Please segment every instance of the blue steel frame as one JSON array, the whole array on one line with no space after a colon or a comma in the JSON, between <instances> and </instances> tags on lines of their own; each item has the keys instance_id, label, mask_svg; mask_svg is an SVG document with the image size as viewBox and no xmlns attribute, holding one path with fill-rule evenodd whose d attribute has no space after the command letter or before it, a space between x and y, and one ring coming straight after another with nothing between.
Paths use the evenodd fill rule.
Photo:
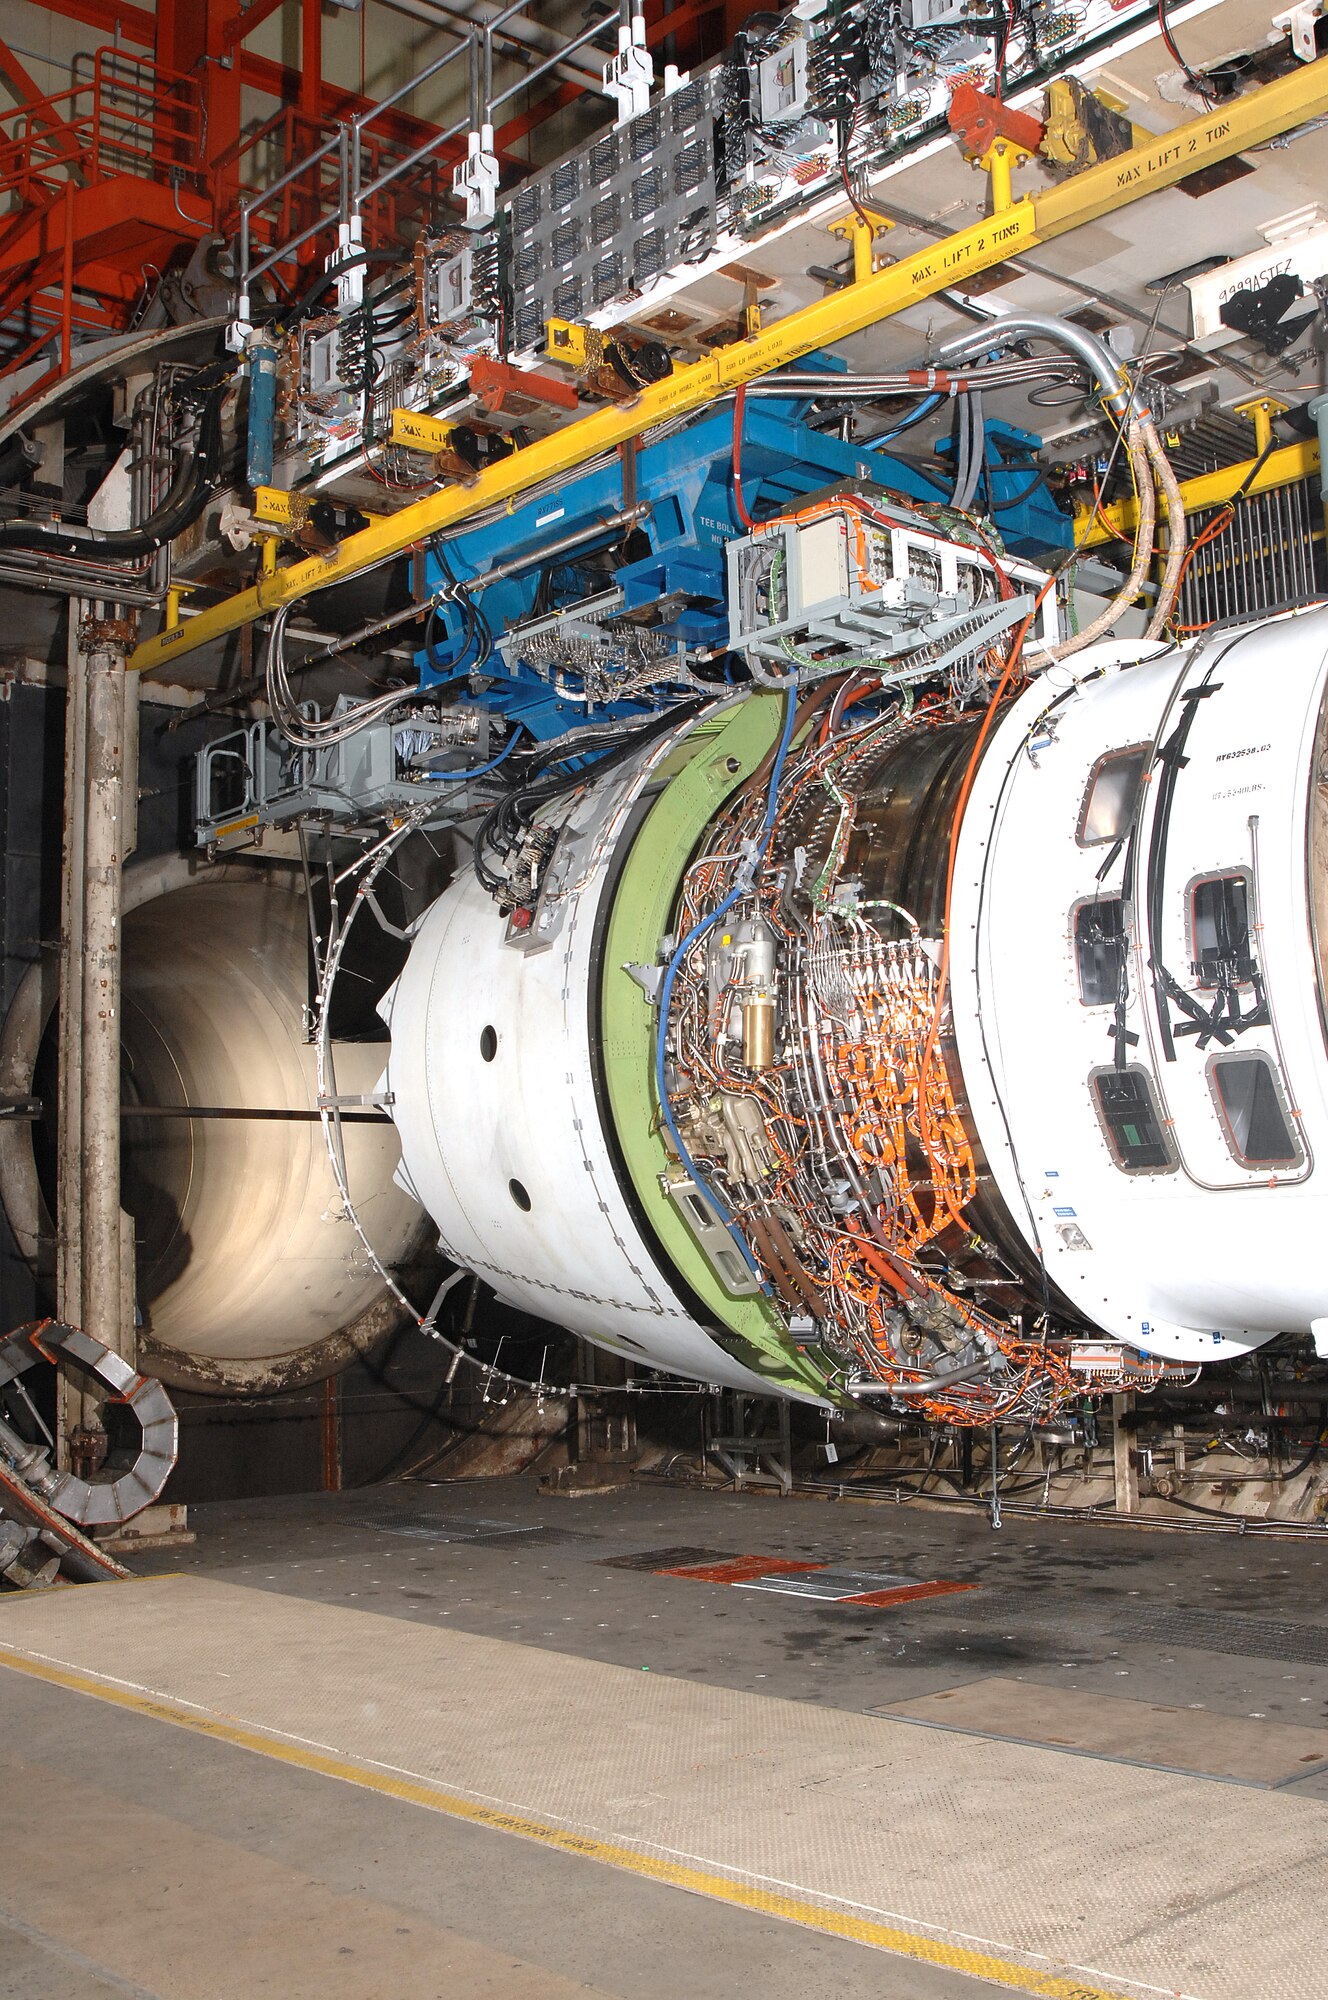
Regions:
<instances>
[{"instance_id":1,"label":"blue steel frame","mask_svg":"<svg viewBox=\"0 0 1328 2000\"><path fill-rule=\"evenodd\" d=\"M624 543L624 529L605 525L632 503L647 509L638 526L651 549L618 566L611 577L628 611L671 599L678 600L657 629L692 646L722 649L727 634L723 545L745 531L733 498L733 410L725 408L640 447L632 454L570 477L557 493L529 501L482 528L462 532L428 553L426 579L431 594L454 581L483 617L479 626L451 599L440 599L426 650L417 655L422 686L452 686L458 699L520 720L535 738L546 739L589 718L637 717L658 704L640 701L597 704L565 701L534 669L485 649L483 624L496 636L547 607L555 610L586 594L586 582L574 573L578 558ZM740 452L743 498L753 518L766 518L809 493L846 477L872 482L904 498L945 503L950 488L902 458L835 438L806 424L809 402L791 396L748 401ZM1003 541L1014 553L1035 556L1070 546L1072 525L1041 488L1029 493L1029 466L1005 465L996 454L987 476ZM573 535L585 535L584 545L546 565L541 551ZM530 566L486 586L486 571L527 555ZM1003 440L1032 452L1040 440L1002 427Z\"/></svg>"}]
</instances>

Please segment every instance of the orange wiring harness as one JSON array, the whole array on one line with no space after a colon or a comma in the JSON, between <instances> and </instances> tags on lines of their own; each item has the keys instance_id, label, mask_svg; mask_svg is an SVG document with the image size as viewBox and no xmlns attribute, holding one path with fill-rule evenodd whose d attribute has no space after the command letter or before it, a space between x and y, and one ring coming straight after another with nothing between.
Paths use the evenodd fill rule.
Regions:
<instances>
[{"instance_id":1,"label":"orange wiring harness","mask_svg":"<svg viewBox=\"0 0 1328 2000\"><path fill-rule=\"evenodd\" d=\"M952 1252L975 1241L967 1210L978 1190L978 1170L942 1042L949 969L949 920L959 828L993 719L1019 673L1022 644L1052 583L1050 578L1003 659L961 783L947 856L945 931L938 948L916 934L888 939L836 888L856 814L855 793L893 742L946 721L942 707L889 711L830 734L828 715L869 694L873 683L850 677L825 682L805 711L784 778L767 857L752 886L753 911L784 941L790 1031L781 1061L759 1073L745 1068L726 1027L736 1001L733 979L714 997L703 942L678 974L673 1018L678 1101L693 1106L689 1139L720 1175L737 1223L776 1291L788 1298L790 1248L832 1314L841 1350L868 1376L906 1391L935 1379L937 1388L909 1403L931 1421L972 1426L1048 1410L1075 1392L1067 1361L1055 1348L969 1302L947 1279ZM711 828L711 849L688 872L675 925L683 935L726 894L759 826L765 801L748 786ZM763 1160L757 1182L735 1168L723 1117L727 1101L747 1098L759 1107ZM994 1373L944 1391L947 1346L931 1336L937 1330L996 1361ZM820 826L815 859L803 863L800 913L789 904L785 828ZM827 1193L835 1183L860 1190L847 1210ZM778 1272L768 1261L771 1240L784 1243ZM942 1254L939 1267L918 1261L930 1244Z\"/></svg>"}]
</instances>

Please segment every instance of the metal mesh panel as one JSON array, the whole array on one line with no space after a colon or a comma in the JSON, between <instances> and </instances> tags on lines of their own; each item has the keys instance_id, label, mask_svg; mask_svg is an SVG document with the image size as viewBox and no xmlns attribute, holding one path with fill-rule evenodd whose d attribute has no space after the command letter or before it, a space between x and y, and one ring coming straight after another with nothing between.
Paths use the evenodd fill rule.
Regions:
<instances>
[{"instance_id":1,"label":"metal mesh panel","mask_svg":"<svg viewBox=\"0 0 1328 2000\"><path fill-rule=\"evenodd\" d=\"M542 171L536 180L515 192L505 207L512 239L512 328L516 349L537 344L548 314L571 319L627 301L633 288L650 284L681 259L703 256L716 236L716 174L713 117L722 83L718 71L702 76L612 134L601 135L578 153Z\"/></svg>"},{"instance_id":2,"label":"metal mesh panel","mask_svg":"<svg viewBox=\"0 0 1328 2000\"><path fill-rule=\"evenodd\" d=\"M1316 592L1313 534L1318 502L1309 482L1273 490L1238 505L1229 525L1209 543L1198 549L1188 565L1180 597L1179 623L1188 630L1223 623L1241 623L1307 602ZM1211 513L1190 519L1191 535L1196 536L1216 517Z\"/></svg>"}]
</instances>

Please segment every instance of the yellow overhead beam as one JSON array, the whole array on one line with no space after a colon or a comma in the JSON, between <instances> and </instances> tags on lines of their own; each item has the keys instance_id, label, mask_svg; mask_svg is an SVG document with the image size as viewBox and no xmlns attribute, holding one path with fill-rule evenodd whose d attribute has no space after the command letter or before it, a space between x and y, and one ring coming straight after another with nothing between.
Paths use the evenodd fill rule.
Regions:
<instances>
[{"instance_id":1,"label":"yellow overhead beam","mask_svg":"<svg viewBox=\"0 0 1328 2000\"><path fill-rule=\"evenodd\" d=\"M1305 440L1272 451L1256 472L1257 457L1180 483L1186 515L1217 507L1232 499L1249 482L1246 498L1319 475L1320 453L1317 441ZM1089 528L1087 509L1078 516L1081 531L1076 536L1077 545L1084 548L1122 537L1132 539L1138 518L1138 504L1133 498L1099 508ZM1158 495L1161 512L1166 513L1165 495Z\"/></svg>"},{"instance_id":2,"label":"yellow overhead beam","mask_svg":"<svg viewBox=\"0 0 1328 2000\"><path fill-rule=\"evenodd\" d=\"M1036 245L1162 189L1199 170L1328 112L1328 58L1320 58L1234 102L1033 196L834 293L754 335L683 367L624 404L608 405L526 446L465 483L441 489L350 536L333 551L295 561L260 578L255 585L140 644L127 663L134 670L150 672L289 603L362 572L578 466L664 421L696 412L734 388L859 331Z\"/></svg>"}]
</instances>

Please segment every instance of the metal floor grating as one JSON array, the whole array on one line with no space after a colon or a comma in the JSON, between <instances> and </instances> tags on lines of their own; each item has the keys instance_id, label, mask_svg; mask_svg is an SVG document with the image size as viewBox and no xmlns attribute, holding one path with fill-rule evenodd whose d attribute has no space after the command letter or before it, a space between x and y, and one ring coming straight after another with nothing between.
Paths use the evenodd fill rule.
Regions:
<instances>
[{"instance_id":1,"label":"metal floor grating","mask_svg":"<svg viewBox=\"0 0 1328 2000\"><path fill-rule=\"evenodd\" d=\"M813 1908L938 1942L948 1953L995 1952L1023 1990L1150 1995L1173 1992L1216 2000L1328 2000L1320 1890L1328 1804L1292 1793L1087 1756L1070 1766L1064 1751L735 1690L207 1579L178 1576L22 1597L0 1613L0 1649L7 1664L122 1703L129 1688L152 1715L294 1761L335 1759L336 1774L491 1827L529 1833L572 1852L678 1879L753 1908Z\"/></svg>"},{"instance_id":2,"label":"metal floor grating","mask_svg":"<svg viewBox=\"0 0 1328 2000\"><path fill-rule=\"evenodd\" d=\"M1231 1656L1307 1665L1328 1665L1328 1625L1259 1618L1231 1612L1164 1608L1121 1615L1104 1605L1099 1613L1086 1604L1077 1606L1072 1618L1055 1596L983 1591L973 1599L973 1615L965 1627L970 1636L977 1625L987 1632L1017 1637L1026 1634L1054 1648L1070 1651L1110 1639L1151 1642Z\"/></svg>"},{"instance_id":3,"label":"metal floor grating","mask_svg":"<svg viewBox=\"0 0 1328 2000\"><path fill-rule=\"evenodd\" d=\"M724 1560L724 1552L712 1548L682 1545L596 1559L600 1566L649 1573L665 1571Z\"/></svg>"},{"instance_id":4,"label":"metal floor grating","mask_svg":"<svg viewBox=\"0 0 1328 2000\"><path fill-rule=\"evenodd\" d=\"M422 1508L408 1508L373 1502L339 1514L341 1524L373 1529L383 1533L436 1542L492 1546L518 1542L524 1546L559 1546L593 1542L598 1538L574 1531L545 1526L466 1518L454 1518Z\"/></svg>"},{"instance_id":5,"label":"metal floor grating","mask_svg":"<svg viewBox=\"0 0 1328 2000\"><path fill-rule=\"evenodd\" d=\"M1229 1655L1308 1665L1328 1665L1328 1627L1213 1612L1168 1610L1130 1622L1130 1636Z\"/></svg>"}]
</instances>

